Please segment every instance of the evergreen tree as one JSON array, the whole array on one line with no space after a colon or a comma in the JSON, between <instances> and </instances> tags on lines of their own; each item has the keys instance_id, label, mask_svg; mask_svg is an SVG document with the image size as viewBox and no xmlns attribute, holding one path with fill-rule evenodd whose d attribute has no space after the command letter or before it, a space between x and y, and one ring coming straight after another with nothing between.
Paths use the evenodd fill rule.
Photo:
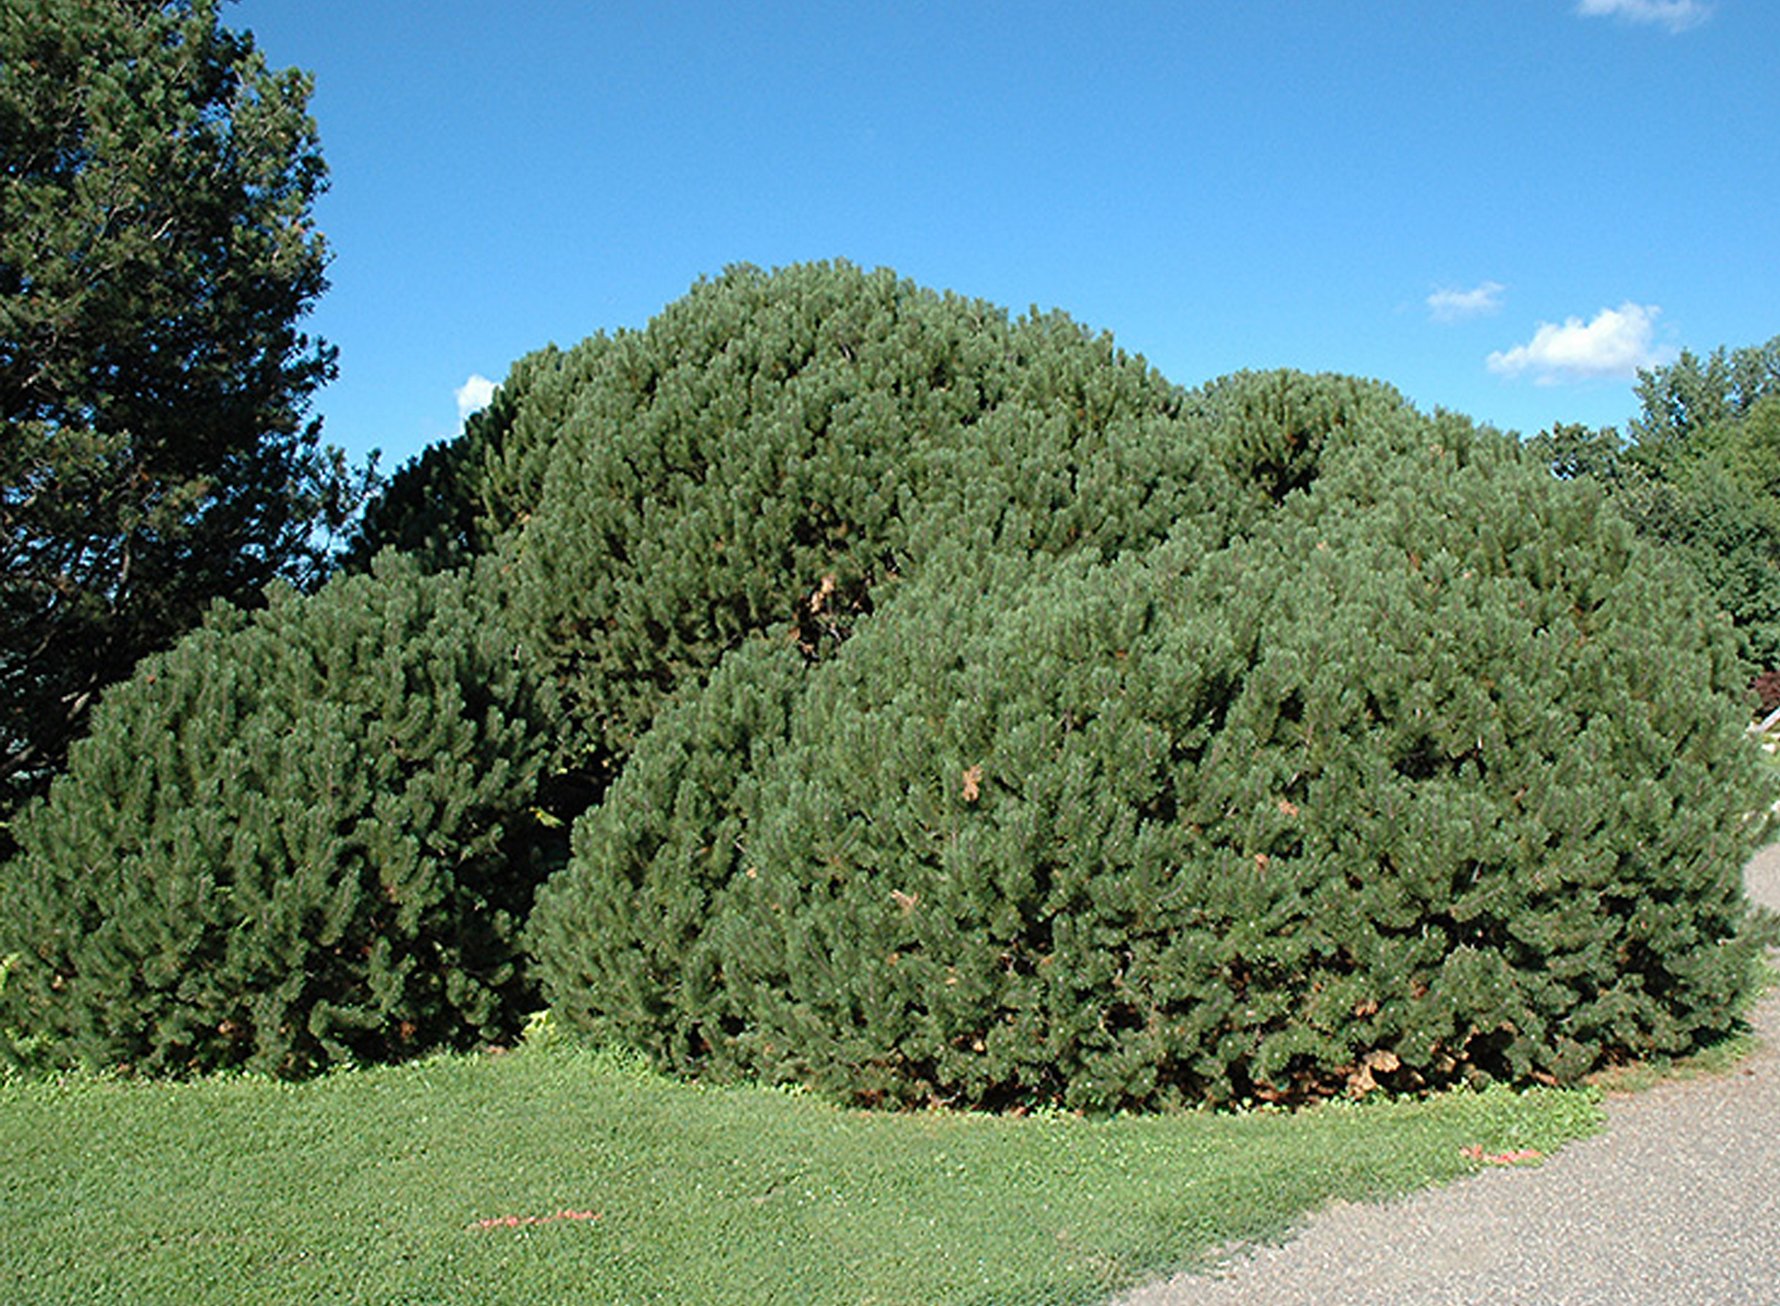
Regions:
<instances>
[{"instance_id":1,"label":"evergreen tree","mask_svg":"<svg viewBox=\"0 0 1780 1306\"><path fill-rule=\"evenodd\" d=\"M542 893L528 934L553 1005L567 1022L633 1043L680 1072L807 1082L852 1101L1000 1106L1049 1102L1097 1110L1305 1097L1476 1080L1572 1079L1604 1063L1685 1050L1729 1030L1763 940L1742 896L1741 871L1772 788L1736 717L1738 674L1727 628L1699 606L1696 588L1587 494L1551 482L1508 441L1453 417L1423 418L1387 392L1340 379L1264 373L1207 387L1219 427L1177 430L1250 466L1273 509L1234 535L1212 513L1183 517L1163 542L1103 559L999 549L989 531L956 534L896 587L833 657L800 672L783 635L728 653L707 687L686 686L654 724L605 801L578 822L571 862ZM1275 449L1317 450L1282 492Z\"/></svg>"},{"instance_id":2,"label":"evergreen tree","mask_svg":"<svg viewBox=\"0 0 1780 1306\"><path fill-rule=\"evenodd\" d=\"M962 523L984 523L1003 546L1028 552L1089 549L1110 557L1132 541L1159 538L1183 512L1217 510L1222 498L1196 467L1202 451L1172 438L1181 395L1146 366L1058 314L1010 321L1004 311L843 264L808 264L768 273L741 266L696 287L646 328L607 341L565 408L535 514L508 542L519 622L557 667L590 771L608 777L635 745L661 702L755 632L789 622L809 657L830 652L874 606L874 589L917 564L921 551Z\"/></svg>"},{"instance_id":3,"label":"evergreen tree","mask_svg":"<svg viewBox=\"0 0 1780 1306\"><path fill-rule=\"evenodd\" d=\"M325 246L309 211L326 178L300 72L269 70L248 36L220 26L216 0L141 4L114 0L15 0L0 18L0 562L0 809L47 784L98 691L196 622L215 597L247 603L277 577L308 584L319 572L318 530L342 524L357 495L355 480L304 417L309 395L334 372L334 352L296 327L324 287Z\"/></svg>"},{"instance_id":4,"label":"evergreen tree","mask_svg":"<svg viewBox=\"0 0 1780 1306\"><path fill-rule=\"evenodd\" d=\"M412 563L384 560L372 575L339 578L309 598L283 591L255 616L220 607L205 624L107 694L46 801L30 805L17 821L21 852L0 869L8 910L0 928L0 954L12 958L0 1016L9 1027L47 1036L60 1059L178 1074L239 1065L285 1076L512 1036L531 999L514 940L544 869L533 794L550 761L551 703L504 629L484 587L462 573L423 577Z\"/></svg>"}]
</instances>

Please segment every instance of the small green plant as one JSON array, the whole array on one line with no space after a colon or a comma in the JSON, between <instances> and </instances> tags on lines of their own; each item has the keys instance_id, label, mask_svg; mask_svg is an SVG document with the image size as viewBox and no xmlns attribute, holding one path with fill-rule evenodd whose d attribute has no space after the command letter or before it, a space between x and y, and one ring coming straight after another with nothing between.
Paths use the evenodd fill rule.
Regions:
<instances>
[{"instance_id":1,"label":"small green plant","mask_svg":"<svg viewBox=\"0 0 1780 1306\"><path fill-rule=\"evenodd\" d=\"M25 1035L5 1026L0 1026L0 1079L39 1074L49 1066L49 1040L41 1035ZM3 1001L8 979L18 959L16 955L0 956L0 1001Z\"/></svg>"}]
</instances>

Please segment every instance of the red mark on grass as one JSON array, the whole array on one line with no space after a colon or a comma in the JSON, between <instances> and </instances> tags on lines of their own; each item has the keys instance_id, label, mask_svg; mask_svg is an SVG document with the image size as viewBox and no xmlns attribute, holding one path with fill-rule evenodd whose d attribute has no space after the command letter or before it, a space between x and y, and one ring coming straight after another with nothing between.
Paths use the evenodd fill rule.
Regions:
<instances>
[{"instance_id":1,"label":"red mark on grass","mask_svg":"<svg viewBox=\"0 0 1780 1306\"><path fill-rule=\"evenodd\" d=\"M1500 1166L1511 1166L1542 1159L1542 1153L1534 1149L1522 1149L1501 1153L1486 1153L1479 1144L1461 1148L1461 1153L1468 1159L1485 1164Z\"/></svg>"},{"instance_id":2,"label":"red mark on grass","mask_svg":"<svg viewBox=\"0 0 1780 1306\"><path fill-rule=\"evenodd\" d=\"M539 1216L525 1216L513 1215L486 1218L472 1222L468 1227L472 1229L484 1229L507 1228L544 1224L559 1221L589 1221L601 1219L600 1212L565 1210L556 1213Z\"/></svg>"}]
</instances>

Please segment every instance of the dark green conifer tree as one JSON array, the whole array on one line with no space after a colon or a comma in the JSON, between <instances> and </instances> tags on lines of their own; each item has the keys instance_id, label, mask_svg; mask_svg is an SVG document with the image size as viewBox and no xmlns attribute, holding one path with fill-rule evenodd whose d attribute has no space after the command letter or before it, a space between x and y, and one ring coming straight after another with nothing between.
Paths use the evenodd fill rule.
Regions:
<instances>
[{"instance_id":1,"label":"dark green conifer tree","mask_svg":"<svg viewBox=\"0 0 1780 1306\"><path fill-rule=\"evenodd\" d=\"M215 598L250 605L273 579L311 585L327 572L329 533L345 526L363 487L306 416L311 393L334 373L334 351L298 329L325 284L326 247L310 211L327 175L306 105L311 83L297 70L269 70L249 35L222 27L217 0L143 4L119 0L10 0L0 18L0 815L49 784L99 691L197 623Z\"/></svg>"}]
</instances>

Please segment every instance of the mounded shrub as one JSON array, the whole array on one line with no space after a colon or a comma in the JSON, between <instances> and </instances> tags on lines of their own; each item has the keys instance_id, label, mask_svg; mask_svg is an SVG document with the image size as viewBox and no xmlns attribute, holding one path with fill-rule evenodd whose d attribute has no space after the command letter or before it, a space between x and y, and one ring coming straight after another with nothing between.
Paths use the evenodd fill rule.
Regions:
<instances>
[{"instance_id":1,"label":"mounded shrub","mask_svg":"<svg viewBox=\"0 0 1780 1306\"><path fill-rule=\"evenodd\" d=\"M1276 574L1257 658L1205 769L1212 804L1232 815L1223 840L1230 869L1291 886L1263 922L1267 943L1265 985L1291 997L1285 1020L1264 1030L1244 1071L1260 1096L1298 1096L1340 1084L1416 1086L1459 1078L1572 1080L1607 1063L1690 1050L1732 1028L1769 925L1750 916L1740 870L1761 837L1774 786L1743 731L1742 678L1731 630L1675 561L1642 544L1600 500L1532 472L1517 446L1445 416L1421 424L1421 437L1358 441L1326 459L1315 492L1289 504L1247 565ZM1258 986L1253 954L1241 958L1245 988Z\"/></svg>"},{"instance_id":2,"label":"mounded shrub","mask_svg":"<svg viewBox=\"0 0 1780 1306\"><path fill-rule=\"evenodd\" d=\"M369 513L354 558L393 544L438 569L501 549L512 577L515 625L550 661L566 694L566 737L595 794L616 772L662 702L688 680L697 681L749 634L789 622L808 658L830 653L873 606L876 586L920 566L926 553L961 534L1019 554L1084 552L1103 559L1156 543L1183 517L1201 519L1225 538L1251 528L1291 486L1311 481L1325 437L1367 410L1402 407L1400 395L1375 383L1277 373L1217 382L1190 396L1058 312L1013 319L998 307L925 290L889 273L824 262L765 272L744 265L696 286L646 327L527 356L460 436L405 466Z\"/></svg>"},{"instance_id":3,"label":"mounded shrub","mask_svg":"<svg viewBox=\"0 0 1780 1306\"><path fill-rule=\"evenodd\" d=\"M422 576L415 564L386 557L371 575L337 579L312 597L275 593L267 609L251 616L220 608L204 626L107 695L50 796L18 821L19 854L0 870L8 910L0 927L0 954L14 958L1 1001L9 1026L50 1038L60 1060L182 1074L236 1065L293 1077L345 1062L391 1058L510 1035L530 1000L514 939L544 869L535 853L531 794L548 758L552 702L471 580L461 575Z\"/></svg>"},{"instance_id":4,"label":"mounded shrub","mask_svg":"<svg viewBox=\"0 0 1780 1306\"><path fill-rule=\"evenodd\" d=\"M1199 447L1178 437L1179 392L1145 365L1057 314L1010 321L1005 311L841 264L805 264L769 274L743 266L700 284L641 331L612 338L599 368L579 388L553 448L536 514L511 543L518 620L555 663L594 765L619 765L669 695L704 676L749 634L789 623L810 658L830 652L874 605L873 587L916 566L925 550L960 529L988 529L1001 546L1022 552L1092 550L1105 556L1161 538L1181 515L1215 511L1230 498L1208 484Z\"/></svg>"},{"instance_id":5,"label":"mounded shrub","mask_svg":"<svg viewBox=\"0 0 1780 1306\"><path fill-rule=\"evenodd\" d=\"M1399 392L1382 382L1331 374L1313 375L1286 369L1237 373L1211 381L1193 393L1183 407L1198 439L1205 441L1217 463L1227 471L1243 506L1236 512L1242 524L1251 526L1294 491L1307 490L1319 477L1325 448L1341 448L1357 426L1364 424L1375 439L1380 428L1394 424L1415 426L1418 419Z\"/></svg>"},{"instance_id":6,"label":"mounded shrub","mask_svg":"<svg viewBox=\"0 0 1780 1306\"><path fill-rule=\"evenodd\" d=\"M539 891L524 939L563 1021L632 1044L683 1073L810 1083L849 1101L1110 1109L1309 1097L1471 1080L1569 1079L1625 1057L1684 1051L1731 1027L1767 926L1750 915L1739 880L1772 790L1745 735L1735 647L1698 592L1586 492L1554 484L1509 441L1450 416L1422 417L1386 385L1284 372L1236 375L1187 394L1059 314L1023 317L837 263L704 281L647 327L522 360L489 409L402 474L367 526L358 561L389 541L412 554L253 616L224 613L107 698L68 774L18 826L22 851L0 874L16 910L0 927L0 1022L49 1041L62 1059L181 1072L239 1064L289 1075L503 1036L528 1002L515 936L539 878L540 808L579 810L570 862Z\"/></svg>"},{"instance_id":7,"label":"mounded shrub","mask_svg":"<svg viewBox=\"0 0 1780 1306\"><path fill-rule=\"evenodd\" d=\"M577 823L574 858L541 897L531 932L547 990L568 1022L626 1038L680 1071L806 1081L853 1100L1001 1105L1062 1099L1082 1068L1075 984L1089 990L1108 972L1100 948L1112 920L1094 921L1088 901L1108 889L1165 914L1151 845L1135 849L1156 767L1207 742L1204 725L1172 741L1136 707L1143 694L1163 696L1182 718L1216 719L1233 691L1240 636L1215 620L1177 625L1169 652L1148 662L1165 680L1133 692L1127 669L1156 631L1158 610L1190 610L1179 562L1096 564L1084 557L1034 562L984 548L909 584L828 663L808 673L791 715L760 715L743 748L724 749L722 702L759 683L764 651L727 657L707 688L661 717L604 803ZM674 916L683 927L663 953L698 959L698 965L639 974L634 964L693 879L706 910ZM657 843L696 851L696 877L652 852ZM724 838L683 819L701 803L722 812ZM680 756L702 759L699 773L661 765ZM1106 740L1127 737L1131 753L1114 758Z\"/></svg>"},{"instance_id":8,"label":"mounded shrub","mask_svg":"<svg viewBox=\"0 0 1780 1306\"><path fill-rule=\"evenodd\" d=\"M596 370L609 341L596 335L566 355L551 345L517 360L487 405L467 419L459 435L428 447L398 470L366 508L343 562L347 570L365 571L386 548L401 551L432 572L465 565L493 550L501 537L528 518L540 496L544 469L564 417L564 410L590 371Z\"/></svg>"},{"instance_id":9,"label":"mounded shrub","mask_svg":"<svg viewBox=\"0 0 1780 1306\"><path fill-rule=\"evenodd\" d=\"M1551 482L1503 438L1387 401L1342 408L1351 385L1277 375L1231 380L1219 403L1320 440L1312 472L1227 548L1222 524L1182 521L1173 541L1103 563L1085 553L1047 563L962 537L933 557L831 659L804 671L770 644L729 656L704 692L685 692L649 733L607 800L578 823L572 860L543 894L530 931L547 993L567 1022L625 1038L682 1072L808 1082L851 1101L1114 1108L1305 1097L1486 1079L1564 1079L1628 1057L1680 1052L1731 1028L1764 932L1750 917L1739 877L1771 793L1742 729L1733 641L1690 584L1589 496Z\"/></svg>"},{"instance_id":10,"label":"mounded shrub","mask_svg":"<svg viewBox=\"0 0 1780 1306\"><path fill-rule=\"evenodd\" d=\"M722 897L738 873L756 770L787 737L791 709L803 689L808 667L791 630L783 628L751 638L727 654L707 684L689 686L664 709L599 805L574 823L572 862L541 887L524 940L552 1006L569 1027L650 1052L662 1065L685 1071L713 1069L713 1045L732 1010L711 925L723 915Z\"/></svg>"}]
</instances>

